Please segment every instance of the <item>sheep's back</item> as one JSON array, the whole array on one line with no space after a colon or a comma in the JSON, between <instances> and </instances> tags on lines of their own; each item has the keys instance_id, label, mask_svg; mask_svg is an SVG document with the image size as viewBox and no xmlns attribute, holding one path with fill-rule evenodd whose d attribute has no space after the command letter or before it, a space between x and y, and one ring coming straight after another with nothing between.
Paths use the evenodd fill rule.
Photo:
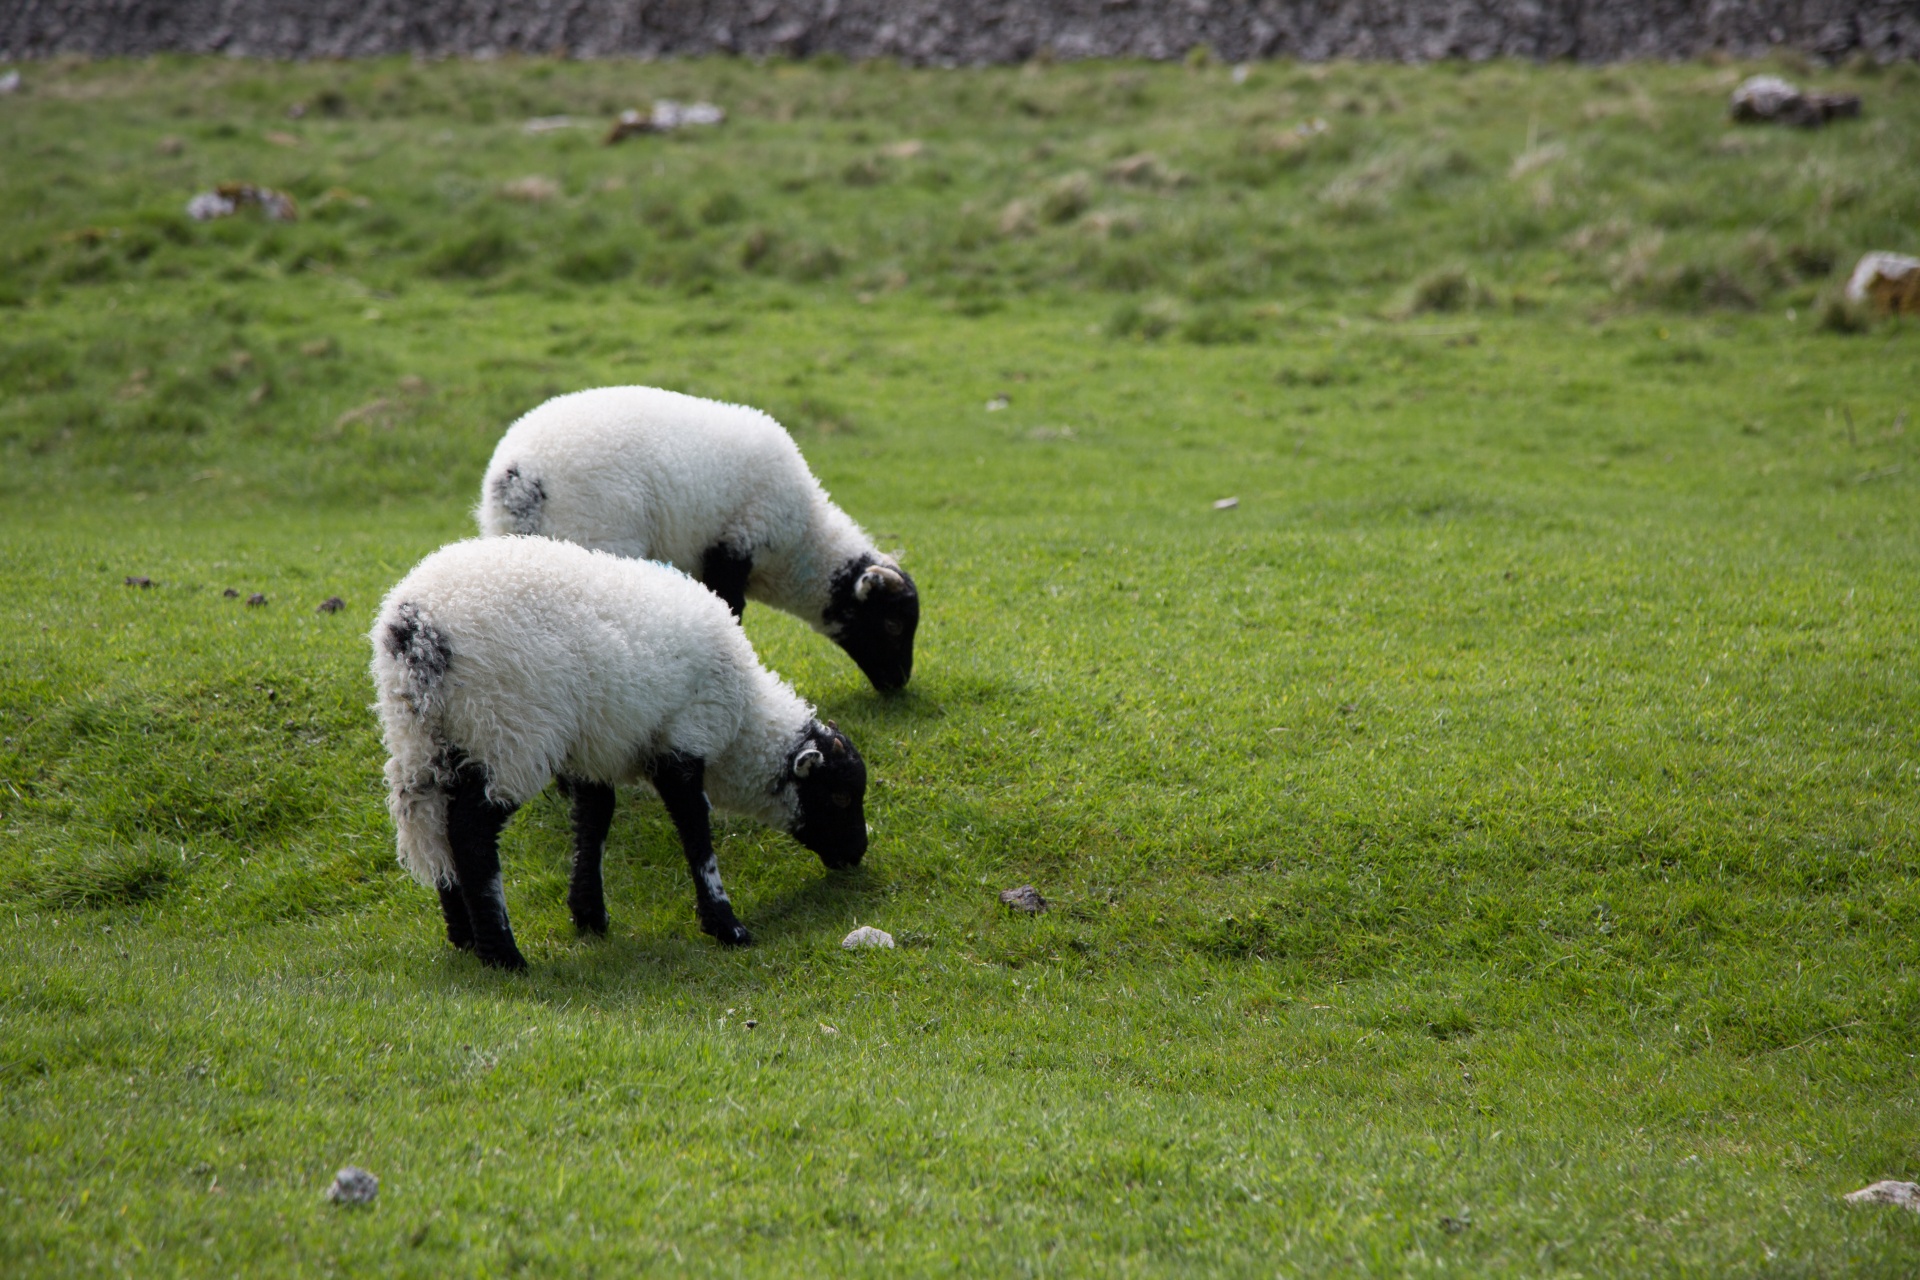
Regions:
<instances>
[{"instance_id":1,"label":"sheep's back","mask_svg":"<svg viewBox=\"0 0 1920 1280\"><path fill-rule=\"evenodd\" d=\"M375 630L376 676L383 684L405 679L401 657L381 647L384 628L405 624L404 606L444 644L447 661L425 706L434 736L489 769L496 795L524 802L557 771L608 782L630 782L647 756L672 749L710 758L732 742L745 715L758 660L722 602L676 569L536 537L503 537L457 542L430 555L390 592ZM383 716L394 700L382 697Z\"/></svg>"},{"instance_id":2,"label":"sheep's back","mask_svg":"<svg viewBox=\"0 0 1920 1280\"><path fill-rule=\"evenodd\" d=\"M508 428L489 466L479 513L483 529L494 534L526 529L627 557L657 559L698 574L705 551L722 540L739 549L779 548L804 533L817 484L785 428L761 411L649 387L607 387L560 396L537 407Z\"/></svg>"}]
</instances>

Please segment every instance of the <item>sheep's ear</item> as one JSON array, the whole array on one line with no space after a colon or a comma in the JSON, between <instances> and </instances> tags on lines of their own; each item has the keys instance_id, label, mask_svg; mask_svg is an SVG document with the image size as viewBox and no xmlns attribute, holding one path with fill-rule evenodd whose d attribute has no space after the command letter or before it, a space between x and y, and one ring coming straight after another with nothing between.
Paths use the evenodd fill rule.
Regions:
<instances>
[{"instance_id":1,"label":"sheep's ear","mask_svg":"<svg viewBox=\"0 0 1920 1280\"><path fill-rule=\"evenodd\" d=\"M886 594L898 594L906 588L906 581L898 571L888 566L876 564L867 567L855 584L854 593L856 600L864 602L876 589Z\"/></svg>"},{"instance_id":2,"label":"sheep's ear","mask_svg":"<svg viewBox=\"0 0 1920 1280\"><path fill-rule=\"evenodd\" d=\"M795 776L803 779L810 775L815 767L825 763L825 755L816 747L810 744L795 757L793 768Z\"/></svg>"}]
</instances>

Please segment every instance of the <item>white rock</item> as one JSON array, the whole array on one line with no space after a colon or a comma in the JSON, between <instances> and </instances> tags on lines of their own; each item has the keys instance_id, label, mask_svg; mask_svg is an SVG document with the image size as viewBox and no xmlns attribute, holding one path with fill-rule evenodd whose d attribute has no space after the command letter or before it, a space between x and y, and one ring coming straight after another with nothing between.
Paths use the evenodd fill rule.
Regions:
<instances>
[{"instance_id":1,"label":"white rock","mask_svg":"<svg viewBox=\"0 0 1920 1280\"><path fill-rule=\"evenodd\" d=\"M652 127L659 132L689 126L710 126L722 123L725 118L725 111L716 105L708 102L683 103L667 99L655 101L651 114Z\"/></svg>"},{"instance_id":2,"label":"white rock","mask_svg":"<svg viewBox=\"0 0 1920 1280\"><path fill-rule=\"evenodd\" d=\"M844 938L841 945L844 949L877 948L892 949L895 945L893 937L888 933L872 926L862 926L855 929Z\"/></svg>"},{"instance_id":3,"label":"white rock","mask_svg":"<svg viewBox=\"0 0 1920 1280\"><path fill-rule=\"evenodd\" d=\"M339 1170L327 1193L327 1198L335 1203L353 1205L372 1203L377 1194L379 1185L378 1178L367 1170L354 1166L346 1166Z\"/></svg>"},{"instance_id":4,"label":"white rock","mask_svg":"<svg viewBox=\"0 0 1920 1280\"><path fill-rule=\"evenodd\" d=\"M1736 115L1754 119L1772 119L1801 98L1801 92L1796 86L1780 77L1769 75L1755 75L1742 82L1734 91L1731 98L1732 107Z\"/></svg>"},{"instance_id":5,"label":"white rock","mask_svg":"<svg viewBox=\"0 0 1920 1280\"><path fill-rule=\"evenodd\" d=\"M1843 1196L1848 1202L1890 1204L1920 1213L1920 1184L1889 1180L1884 1180Z\"/></svg>"},{"instance_id":6,"label":"white rock","mask_svg":"<svg viewBox=\"0 0 1920 1280\"><path fill-rule=\"evenodd\" d=\"M1863 304L1869 301L1875 284L1884 280L1897 289L1903 285L1910 274L1920 270L1920 258L1889 252L1869 252L1861 258L1850 278L1844 293L1850 301Z\"/></svg>"},{"instance_id":7,"label":"white rock","mask_svg":"<svg viewBox=\"0 0 1920 1280\"><path fill-rule=\"evenodd\" d=\"M230 216L238 210L235 202L215 192L203 192L192 197L185 208L189 217L197 221L205 221Z\"/></svg>"}]
</instances>

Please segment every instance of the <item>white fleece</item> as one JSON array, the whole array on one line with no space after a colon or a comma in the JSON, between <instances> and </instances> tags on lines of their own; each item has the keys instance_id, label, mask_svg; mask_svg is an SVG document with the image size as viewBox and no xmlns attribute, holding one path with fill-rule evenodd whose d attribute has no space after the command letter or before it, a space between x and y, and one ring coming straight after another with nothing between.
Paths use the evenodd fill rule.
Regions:
<instances>
[{"instance_id":1,"label":"white fleece","mask_svg":"<svg viewBox=\"0 0 1920 1280\"><path fill-rule=\"evenodd\" d=\"M721 543L753 558L747 595L822 628L831 574L861 553L898 568L827 495L783 426L760 410L649 387L625 386L587 390L550 399L515 422L498 444L487 469L476 517L484 535L537 533L628 557L661 560L697 576L707 549ZM525 493L537 482L542 495L537 505L503 502L502 479L511 468L519 475L506 491Z\"/></svg>"},{"instance_id":2,"label":"white fleece","mask_svg":"<svg viewBox=\"0 0 1920 1280\"><path fill-rule=\"evenodd\" d=\"M386 767L400 859L423 884L450 884L453 870L445 832L446 752L455 749L488 770L490 798L517 804L534 797L556 773L612 784L639 782L648 759L674 751L703 759L708 797L717 805L789 830L797 802L791 788L777 793L789 749L814 719L814 710L761 663L720 598L673 568L535 536L460 541L430 554L388 593L371 634L377 710L390 758ZM451 655L443 674L424 676L391 651L389 631L412 618L438 635Z\"/></svg>"}]
</instances>

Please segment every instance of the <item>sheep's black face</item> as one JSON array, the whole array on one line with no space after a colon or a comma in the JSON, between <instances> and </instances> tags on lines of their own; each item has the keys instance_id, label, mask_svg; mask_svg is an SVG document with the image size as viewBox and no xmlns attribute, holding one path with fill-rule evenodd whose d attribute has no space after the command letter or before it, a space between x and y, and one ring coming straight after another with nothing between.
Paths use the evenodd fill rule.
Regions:
<instances>
[{"instance_id":1,"label":"sheep's black face","mask_svg":"<svg viewBox=\"0 0 1920 1280\"><path fill-rule=\"evenodd\" d=\"M842 566L833 576L823 620L830 636L846 650L874 686L884 693L904 687L912 672L914 638L919 618L918 593L911 578L901 569L864 554Z\"/></svg>"},{"instance_id":2,"label":"sheep's black face","mask_svg":"<svg viewBox=\"0 0 1920 1280\"><path fill-rule=\"evenodd\" d=\"M790 754L786 773L799 801L790 833L804 846L817 853L828 868L841 869L859 864L865 852L868 838L863 808L867 768L853 744L834 725L815 722Z\"/></svg>"}]
</instances>

